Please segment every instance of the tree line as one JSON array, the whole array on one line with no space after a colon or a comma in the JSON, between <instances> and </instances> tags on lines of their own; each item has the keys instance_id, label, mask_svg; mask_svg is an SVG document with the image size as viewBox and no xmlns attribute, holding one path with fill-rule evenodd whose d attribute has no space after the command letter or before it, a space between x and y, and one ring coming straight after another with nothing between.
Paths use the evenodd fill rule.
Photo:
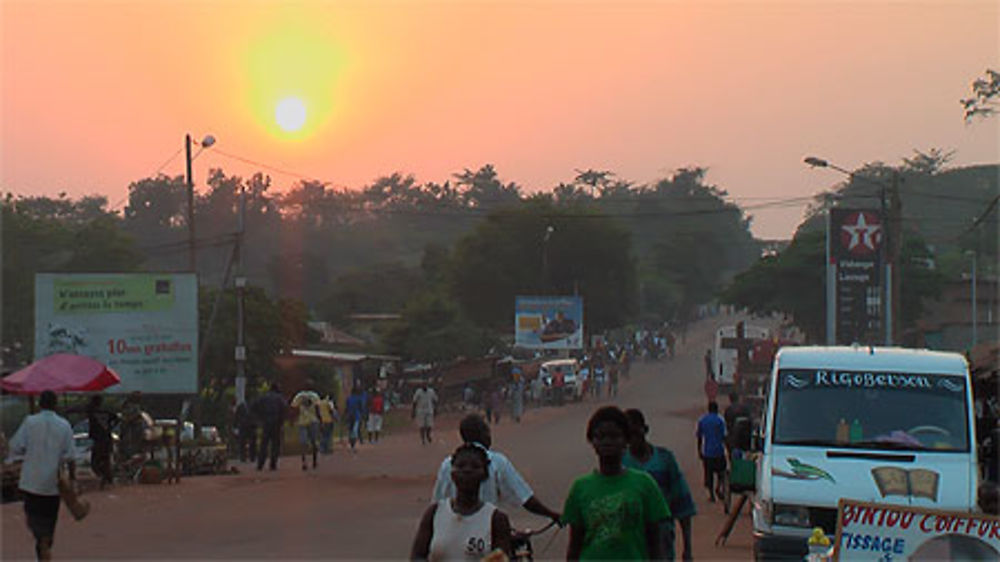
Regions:
<instances>
[{"instance_id":1,"label":"tree line","mask_svg":"<svg viewBox=\"0 0 1000 562\"><path fill-rule=\"evenodd\" d=\"M725 190L706 182L706 168L683 168L649 185L636 185L608 171L584 170L547 192L527 194L519 184L502 180L492 164L464 170L443 182L419 183L412 175L389 174L356 191L304 179L282 193L274 190L271 177L259 172L245 179L214 168L195 197L197 267L205 303L214 303L231 268L240 195L245 194L244 267L257 299L248 310L248 326L274 349L307 343L311 335L288 318L324 320L348 327L351 314L362 312L403 312L403 321L385 329L383 351L418 360L440 360L496 348L512 329L514 296L529 294L583 294L587 329L599 332L633 322L657 323L680 320L756 259L760 246L749 231L751 217L728 199ZM106 197L34 197L6 194L3 201L4 283L3 347L7 366L31 360L33 281L35 272L183 271L188 269L187 187L182 176L159 175L132 182L123 210L110 209ZM225 337L210 336L209 366L229 376L223 365L231 347ZM254 315L267 302L275 306L274 320L257 324ZM220 326L230 321L226 304L218 315ZM268 360L255 366L266 372Z\"/></svg>"}]
</instances>

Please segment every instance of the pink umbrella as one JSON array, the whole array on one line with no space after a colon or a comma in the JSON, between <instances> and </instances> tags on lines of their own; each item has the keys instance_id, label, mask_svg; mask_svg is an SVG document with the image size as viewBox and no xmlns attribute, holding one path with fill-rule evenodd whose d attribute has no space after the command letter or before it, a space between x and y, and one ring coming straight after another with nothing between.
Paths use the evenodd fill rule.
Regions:
<instances>
[{"instance_id":1,"label":"pink umbrella","mask_svg":"<svg viewBox=\"0 0 1000 562\"><path fill-rule=\"evenodd\" d=\"M80 392L97 391L120 383L120 377L111 369L99 361L86 356L60 353L48 356L38 360L26 367L0 380L0 388L7 392L15 394L39 394L47 389L56 392Z\"/></svg>"}]
</instances>

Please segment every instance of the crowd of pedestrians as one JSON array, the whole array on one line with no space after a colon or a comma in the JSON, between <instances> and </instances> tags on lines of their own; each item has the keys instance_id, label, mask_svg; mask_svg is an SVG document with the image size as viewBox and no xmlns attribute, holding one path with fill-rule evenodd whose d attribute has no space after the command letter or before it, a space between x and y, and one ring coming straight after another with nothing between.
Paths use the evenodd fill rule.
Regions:
<instances>
[{"instance_id":1,"label":"crowd of pedestrians","mask_svg":"<svg viewBox=\"0 0 1000 562\"><path fill-rule=\"evenodd\" d=\"M681 559L692 560L691 528L696 509L688 486L671 450L650 444L646 439L649 429L640 410L623 411L611 405L598 408L587 423L585 435L594 452L597 469L574 479L560 513L544 505L507 457L493 449L489 424L479 414L468 414L458 427L463 443L440 464L431 502L421 517L410 553L411 560L500 560L514 556L510 525L506 510L524 509L569 527L570 535L566 555L568 560L603 559L631 560L675 559L675 526L680 525L682 538Z\"/></svg>"},{"instance_id":2,"label":"crowd of pedestrians","mask_svg":"<svg viewBox=\"0 0 1000 562\"><path fill-rule=\"evenodd\" d=\"M493 448L491 425L500 423L509 405L511 418L520 422L526 401L530 403L533 383L515 368L510 381L484 391L475 411L464 416L458 427L462 444L439 464L431 501L422 515L410 553L412 559L449 560L513 555L512 533L507 512L523 509L569 529L568 559L692 559L692 527L697 511L690 489L672 450L648 441L650 429L642 411L606 405L597 409L586 424L585 439L594 452L595 469L574 479L559 511L541 499L507 456ZM285 425L293 426L298 439L302 471L319 468L320 455L332 454L336 424L344 428L351 451L366 440L377 444L384 430L384 416L394 401L378 390L354 385L341 413L332 397L304 390L288 398L274 382L265 393L252 402L235 404L233 424L239 460L256 464L257 470L277 470ZM73 435L68 422L54 413L55 395L48 391L41 396L41 413L27 417L10 443L11 451L26 454L20 483L28 526L35 538L38 557L45 560L51 553L59 504L59 474L73 474ZM709 502L722 494L727 454L750 446L739 435L750 414L737 395L730 395L730 405L723 418L713 394L695 430ZM86 406L90 435L95 444L92 465L102 484L111 481L111 467L103 460L111 446L111 428L121 423L126 434L138 400L127 400L121 415L103 409L100 395L93 397ZM625 347L586 357L593 396L615 398L621 373L627 372L634 348ZM422 444L433 443L434 422L439 412L439 396L426 378L407 401ZM470 386L462 391L462 402L474 403L475 393Z\"/></svg>"}]
</instances>

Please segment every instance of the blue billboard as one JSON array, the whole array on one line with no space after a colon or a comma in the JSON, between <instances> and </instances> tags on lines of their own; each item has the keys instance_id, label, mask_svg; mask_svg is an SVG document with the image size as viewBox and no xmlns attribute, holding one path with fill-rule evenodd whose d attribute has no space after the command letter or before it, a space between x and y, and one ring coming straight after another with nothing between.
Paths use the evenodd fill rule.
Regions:
<instances>
[{"instance_id":1,"label":"blue billboard","mask_svg":"<svg viewBox=\"0 0 1000 562\"><path fill-rule=\"evenodd\" d=\"M515 300L515 346L536 349L581 349L583 345L583 305L582 298L577 296L517 296Z\"/></svg>"}]
</instances>

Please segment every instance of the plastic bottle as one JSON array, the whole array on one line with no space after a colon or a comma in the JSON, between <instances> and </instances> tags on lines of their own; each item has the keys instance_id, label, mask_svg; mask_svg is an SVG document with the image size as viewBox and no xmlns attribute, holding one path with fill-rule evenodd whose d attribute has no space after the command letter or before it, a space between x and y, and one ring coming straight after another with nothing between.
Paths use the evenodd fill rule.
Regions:
<instances>
[{"instance_id":1,"label":"plastic bottle","mask_svg":"<svg viewBox=\"0 0 1000 562\"><path fill-rule=\"evenodd\" d=\"M852 423L850 427L849 436L851 444L852 443L860 442L863 437L863 433L861 424L859 420L855 418Z\"/></svg>"},{"instance_id":2,"label":"plastic bottle","mask_svg":"<svg viewBox=\"0 0 1000 562\"><path fill-rule=\"evenodd\" d=\"M835 441L838 443L847 443L849 438L849 427L845 419L841 418L838 423L836 427Z\"/></svg>"}]
</instances>

